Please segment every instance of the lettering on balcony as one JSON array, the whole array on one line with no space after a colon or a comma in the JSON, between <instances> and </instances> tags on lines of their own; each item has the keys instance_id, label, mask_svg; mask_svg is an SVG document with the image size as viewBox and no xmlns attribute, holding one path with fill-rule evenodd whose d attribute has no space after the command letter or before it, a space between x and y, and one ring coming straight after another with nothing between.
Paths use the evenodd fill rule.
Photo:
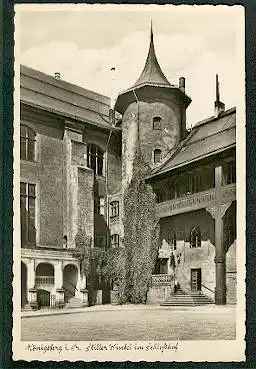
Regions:
<instances>
[{"instance_id":1,"label":"lettering on balcony","mask_svg":"<svg viewBox=\"0 0 256 369\"><path fill-rule=\"evenodd\" d=\"M205 208L214 207L215 205L215 189L210 190L194 194L157 204L156 208L157 216L161 218L174 215L181 213L192 211ZM230 202L235 201L236 197L236 187L237 186L234 184L223 186L222 192L222 196L221 203L224 204Z\"/></svg>"},{"instance_id":2,"label":"lettering on balcony","mask_svg":"<svg viewBox=\"0 0 256 369\"><path fill-rule=\"evenodd\" d=\"M185 198L181 198L173 200L157 205L157 216L164 217L169 215L173 215L184 212L189 211L195 210L206 207L208 205L214 203L215 199L215 190L213 190L196 194L190 195Z\"/></svg>"},{"instance_id":3,"label":"lettering on balcony","mask_svg":"<svg viewBox=\"0 0 256 369\"><path fill-rule=\"evenodd\" d=\"M169 285L173 279L173 277L172 275L164 274L155 274L157 275L152 275L152 285Z\"/></svg>"}]
</instances>

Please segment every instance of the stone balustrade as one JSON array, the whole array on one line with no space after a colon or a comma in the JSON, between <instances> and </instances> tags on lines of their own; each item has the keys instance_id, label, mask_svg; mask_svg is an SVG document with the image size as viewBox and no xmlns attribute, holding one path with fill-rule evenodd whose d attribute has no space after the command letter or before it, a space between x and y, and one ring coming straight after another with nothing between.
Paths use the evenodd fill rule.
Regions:
<instances>
[{"instance_id":1,"label":"stone balustrade","mask_svg":"<svg viewBox=\"0 0 256 369\"><path fill-rule=\"evenodd\" d=\"M38 285L54 285L54 276L36 276L35 279L35 284Z\"/></svg>"}]
</instances>

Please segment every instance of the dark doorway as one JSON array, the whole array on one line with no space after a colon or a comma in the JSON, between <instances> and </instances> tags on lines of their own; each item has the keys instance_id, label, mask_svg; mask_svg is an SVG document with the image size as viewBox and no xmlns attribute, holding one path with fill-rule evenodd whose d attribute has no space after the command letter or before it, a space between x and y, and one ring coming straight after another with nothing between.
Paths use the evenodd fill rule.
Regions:
<instances>
[{"instance_id":1,"label":"dark doorway","mask_svg":"<svg viewBox=\"0 0 256 369\"><path fill-rule=\"evenodd\" d=\"M191 269L191 290L193 291L197 291L201 290L201 269Z\"/></svg>"},{"instance_id":2,"label":"dark doorway","mask_svg":"<svg viewBox=\"0 0 256 369\"><path fill-rule=\"evenodd\" d=\"M39 289L37 293L37 297L39 308L50 307L51 305L51 303L50 292L49 292L45 290Z\"/></svg>"}]
</instances>

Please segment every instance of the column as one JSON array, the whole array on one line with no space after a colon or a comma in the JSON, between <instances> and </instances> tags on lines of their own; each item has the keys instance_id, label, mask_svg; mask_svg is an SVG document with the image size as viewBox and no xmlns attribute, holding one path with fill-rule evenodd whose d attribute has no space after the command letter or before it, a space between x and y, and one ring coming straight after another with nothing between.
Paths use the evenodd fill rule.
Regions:
<instances>
[{"instance_id":1,"label":"column","mask_svg":"<svg viewBox=\"0 0 256 369\"><path fill-rule=\"evenodd\" d=\"M215 221L215 276L216 280L215 295L215 303L218 305L222 305L226 304L226 251L224 247L223 236L223 217L227 209L228 209L232 202L222 204L222 167L220 166L215 168L215 206L205 209L211 214Z\"/></svg>"},{"instance_id":2,"label":"column","mask_svg":"<svg viewBox=\"0 0 256 369\"><path fill-rule=\"evenodd\" d=\"M216 305L222 305L226 304L226 254L224 249L223 238L223 221L222 217L223 217L221 206L222 192L222 167L220 166L215 168L215 199L216 203L215 218L215 267L216 277L215 300Z\"/></svg>"},{"instance_id":3,"label":"column","mask_svg":"<svg viewBox=\"0 0 256 369\"><path fill-rule=\"evenodd\" d=\"M37 290L35 287L35 260L33 259L31 259L29 263L27 265L27 284L28 298L28 302L29 308L33 309L37 309L38 308L37 295Z\"/></svg>"},{"instance_id":4,"label":"column","mask_svg":"<svg viewBox=\"0 0 256 369\"><path fill-rule=\"evenodd\" d=\"M54 288L55 290L63 287L63 267L62 262L60 259L54 266Z\"/></svg>"},{"instance_id":5,"label":"column","mask_svg":"<svg viewBox=\"0 0 256 369\"><path fill-rule=\"evenodd\" d=\"M65 291L63 288L63 264L61 260L55 264L54 271L54 280L55 284L54 285L54 289L56 293L56 307L63 308L65 304L64 299L64 295Z\"/></svg>"}]
</instances>

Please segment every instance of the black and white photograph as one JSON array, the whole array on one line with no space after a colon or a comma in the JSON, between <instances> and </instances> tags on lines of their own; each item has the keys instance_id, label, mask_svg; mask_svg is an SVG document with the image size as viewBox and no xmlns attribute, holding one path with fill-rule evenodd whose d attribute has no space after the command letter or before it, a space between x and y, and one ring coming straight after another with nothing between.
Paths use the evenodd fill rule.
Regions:
<instances>
[{"instance_id":1,"label":"black and white photograph","mask_svg":"<svg viewBox=\"0 0 256 369\"><path fill-rule=\"evenodd\" d=\"M21 4L15 6L14 177L14 295L13 360L157 361L245 361L245 121L244 12L243 6L225 6L77 4Z\"/></svg>"}]
</instances>

